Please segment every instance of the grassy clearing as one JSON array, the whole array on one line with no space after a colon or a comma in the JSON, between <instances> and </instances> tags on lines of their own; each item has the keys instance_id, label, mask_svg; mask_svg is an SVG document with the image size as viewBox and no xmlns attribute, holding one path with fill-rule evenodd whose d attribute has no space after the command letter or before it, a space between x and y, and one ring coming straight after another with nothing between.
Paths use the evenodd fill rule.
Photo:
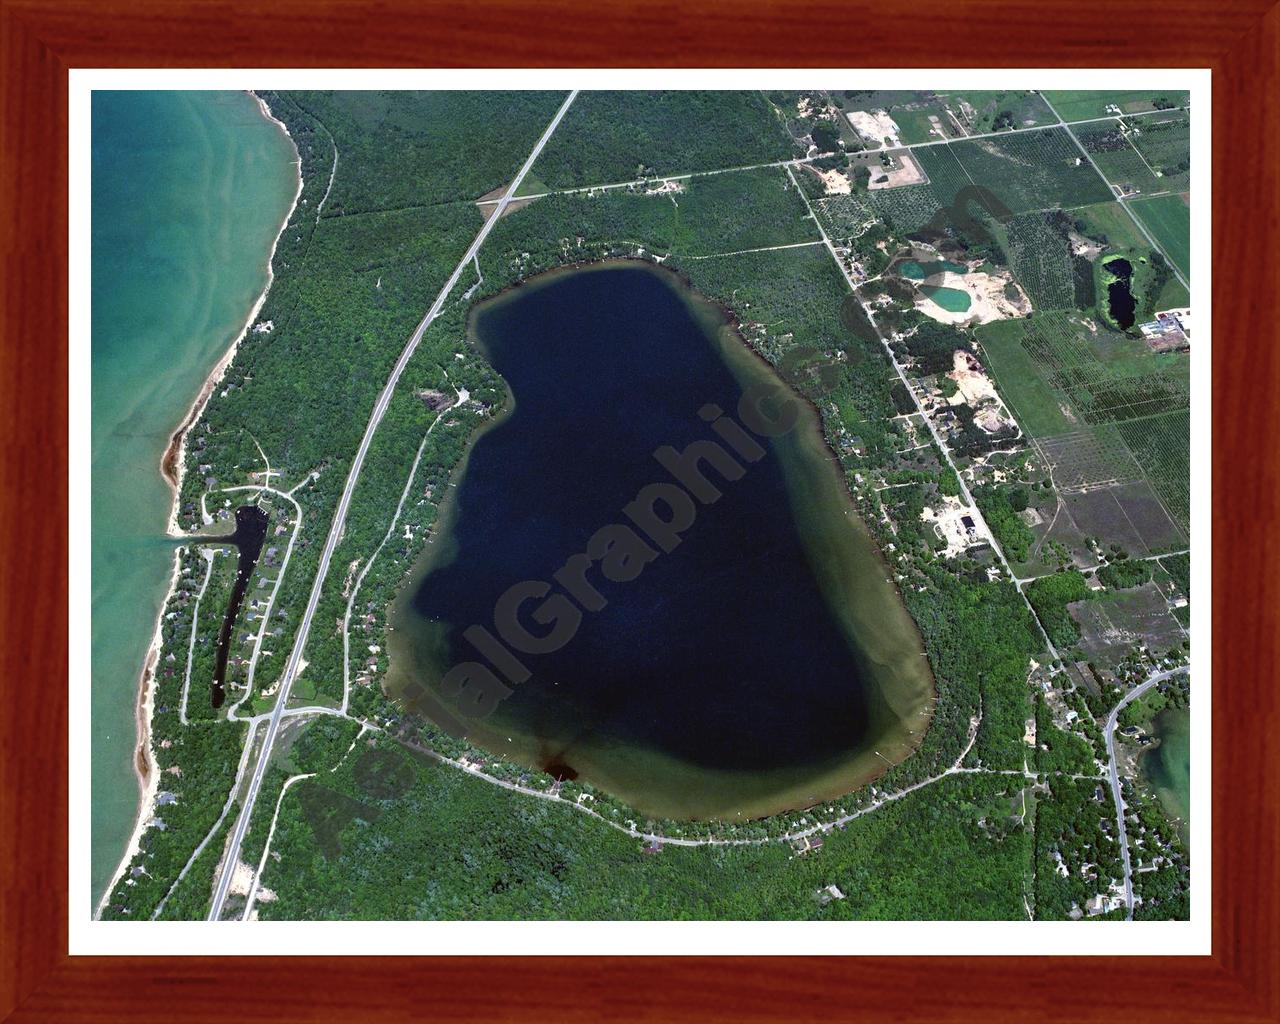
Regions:
<instances>
[{"instance_id":1,"label":"grassy clearing","mask_svg":"<svg viewBox=\"0 0 1280 1024\"><path fill-rule=\"evenodd\" d=\"M1186 276L1190 279L1190 214L1189 197L1182 195L1172 195L1136 201L1130 205L1132 209L1160 245L1172 263Z\"/></svg>"},{"instance_id":2,"label":"grassy clearing","mask_svg":"<svg viewBox=\"0 0 1280 1024\"><path fill-rule=\"evenodd\" d=\"M1074 428L1062 410L1062 400L1049 386L1036 362L1021 342L1028 322L1020 320L995 321L974 331L983 348L988 367L994 375L1001 394L1026 432L1036 437L1051 436L1068 432Z\"/></svg>"},{"instance_id":3,"label":"grassy clearing","mask_svg":"<svg viewBox=\"0 0 1280 1024\"><path fill-rule=\"evenodd\" d=\"M1024 90L993 91L989 90L968 90L960 92L944 94L948 104L957 111L969 134L979 134L1010 129L1022 129L1052 123L1056 120L1042 98L1035 92ZM972 116L967 116L966 105L973 110Z\"/></svg>"},{"instance_id":4,"label":"grassy clearing","mask_svg":"<svg viewBox=\"0 0 1280 1024\"><path fill-rule=\"evenodd\" d=\"M1144 247L1147 243L1141 232L1128 213L1119 203L1114 201L1092 205L1072 211L1073 215L1085 224L1085 234L1103 241L1108 245L1120 249L1134 249Z\"/></svg>"},{"instance_id":5,"label":"grassy clearing","mask_svg":"<svg viewBox=\"0 0 1280 1024\"><path fill-rule=\"evenodd\" d=\"M1157 100L1163 105L1186 106L1189 102L1189 93L1184 91L1138 91L1070 90L1062 91L1046 90L1042 93L1065 122L1110 116L1116 112L1109 107L1118 107L1121 113L1136 113L1158 109Z\"/></svg>"}]
</instances>

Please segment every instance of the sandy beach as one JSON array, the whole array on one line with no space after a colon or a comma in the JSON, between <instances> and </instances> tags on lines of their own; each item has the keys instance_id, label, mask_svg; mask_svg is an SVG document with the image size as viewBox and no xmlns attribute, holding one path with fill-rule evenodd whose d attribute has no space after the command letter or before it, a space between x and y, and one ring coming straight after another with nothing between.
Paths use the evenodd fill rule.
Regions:
<instances>
[{"instance_id":1,"label":"sandy beach","mask_svg":"<svg viewBox=\"0 0 1280 1024\"><path fill-rule=\"evenodd\" d=\"M160 462L160 472L173 494L167 528L168 535L177 538L186 537L178 524L179 503L184 474L185 442L190 430L201 418L210 398L232 362L241 343L257 319L274 280L273 263L278 244L296 209L302 191L301 158L286 126L274 116L263 99L250 91L264 117L282 131L293 146L295 154L296 186L292 202L271 246L266 265L267 278L240 331L207 377L177 429L173 432ZM164 613L179 583L181 548L174 551L170 582L157 615L153 637L139 681L136 714L137 743L134 766L139 788L139 803L129 844L98 904L95 916L100 916L116 886L141 847L141 838L153 814L159 781L159 770L151 740L151 724L154 706L155 672L162 650Z\"/></svg>"},{"instance_id":2,"label":"sandy beach","mask_svg":"<svg viewBox=\"0 0 1280 1024\"><path fill-rule=\"evenodd\" d=\"M300 154L295 161L296 187L292 202L273 243L267 261L267 281L251 310L241 330L208 376L179 426L173 433L160 464L161 474L173 491L174 497L168 527L168 535L176 537L184 536L177 523L179 499L185 472L183 455L186 438L191 428L199 421L210 398L231 364L240 345L255 322L269 292L274 279L273 265L276 248L296 209L303 189ZM257 94L250 91L265 119L276 125L293 145L293 140L285 124L274 116L266 102Z\"/></svg>"}]
</instances>

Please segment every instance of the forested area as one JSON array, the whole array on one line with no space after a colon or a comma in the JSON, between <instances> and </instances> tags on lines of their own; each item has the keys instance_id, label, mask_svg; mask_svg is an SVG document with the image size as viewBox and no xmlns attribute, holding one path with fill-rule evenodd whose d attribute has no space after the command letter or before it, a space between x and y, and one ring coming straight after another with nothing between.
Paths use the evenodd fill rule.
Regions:
<instances>
[{"instance_id":1,"label":"forested area","mask_svg":"<svg viewBox=\"0 0 1280 1024\"><path fill-rule=\"evenodd\" d=\"M1049 780L1050 793L1038 797L1035 845L1035 903L1037 919L1056 920L1066 919L1075 907L1080 913L1091 898L1106 891L1111 881L1122 879L1123 871L1112 802L1103 782L1089 779L1076 780L1058 776ZM1124 917L1122 908L1112 913Z\"/></svg>"},{"instance_id":2,"label":"forested area","mask_svg":"<svg viewBox=\"0 0 1280 1024\"><path fill-rule=\"evenodd\" d=\"M178 554L178 580L162 618L162 654L154 669L154 692L151 718L152 748L158 772L158 803L152 816L153 824L141 834L140 849L114 887L103 909L103 919L141 919L150 918L196 847L216 821L225 804L247 730L242 725L209 719L202 709L209 709L208 680L199 685L193 675L189 727L181 726L180 710L187 658L193 628L197 629L197 668L209 659L221 624L223 608L201 601L199 623L195 622L196 599L205 576L205 561L194 546L182 548ZM208 601L214 588L212 582L204 595ZM235 559L223 556L218 561L233 564Z\"/></svg>"},{"instance_id":3,"label":"forested area","mask_svg":"<svg viewBox=\"0 0 1280 1024\"><path fill-rule=\"evenodd\" d=\"M446 766L418 762L407 792L386 784L379 790L354 754L330 779L299 783L285 796L274 844L282 859L270 862L263 880L281 899L258 905L263 918L358 919L902 919L1011 919L1025 917L1022 899L1029 886L1030 831L1019 819L1021 779L956 775L887 805L825 836L823 848L799 856L786 844L684 848L668 845L656 853L645 853L642 843L573 808L505 791ZM836 884L844 898L820 902L820 890ZM410 757L385 744L380 749L395 757ZM317 830L329 837L322 847Z\"/></svg>"},{"instance_id":4,"label":"forested area","mask_svg":"<svg viewBox=\"0 0 1280 1024\"><path fill-rule=\"evenodd\" d=\"M1079 628L1071 617L1067 605L1074 602L1089 599L1092 594L1083 575L1078 570L1070 570L1034 580L1027 586L1026 593L1051 640L1057 648L1071 647L1080 637Z\"/></svg>"},{"instance_id":5,"label":"forested area","mask_svg":"<svg viewBox=\"0 0 1280 1024\"><path fill-rule=\"evenodd\" d=\"M1094 774L1096 770L1095 758L1096 750L1090 742L1077 734L1060 729L1055 724L1044 694L1037 694L1035 700L1036 722L1036 769L1043 774L1062 773L1076 775ZM1101 743L1101 734L1089 716L1076 719L1081 725L1091 727Z\"/></svg>"},{"instance_id":6,"label":"forested area","mask_svg":"<svg viewBox=\"0 0 1280 1024\"><path fill-rule=\"evenodd\" d=\"M915 326L904 331L904 335L897 347L904 349L911 359L913 370L921 376L929 376L947 373L954 369L954 356L957 350L971 351L972 346L967 333L952 326L940 323L912 311L904 316L904 326L914 321Z\"/></svg>"},{"instance_id":7,"label":"forested area","mask_svg":"<svg viewBox=\"0 0 1280 1024\"><path fill-rule=\"evenodd\" d=\"M1028 506L1028 492L1022 488L1010 488L993 485L982 485L972 489L974 500L1004 553L1012 562L1025 562L1034 539L1032 532L1018 516L1018 512L1025 510Z\"/></svg>"},{"instance_id":8,"label":"forested area","mask_svg":"<svg viewBox=\"0 0 1280 1024\"><path fill-rule=\"evenodd\" d=\"M553 189L606 184L662 175L673 175L781 161L791 157L788 137L762 95L752 91L582 91L533 167L522 195Z\"/></svg>"},{"instance_id":9,"label":"forested area","mask_svg":"<svg viewBox=\"0 0 1280 1024\"><path fill-rule=\"evenodd\" d=\"M1143 560L1117 560L1100 567L1097 574L1099 580L1109 589L1125 589L1139 586L1151 580L1153 573L1151 562Z\"/></svg>"},{"instance_id":10,"label":"forested area","mask_svg":"<svg viewBox=\"0 0 1280 1024\"><path fill-rule=\"evenodd\" d=\"M321 214L325 218L475 199L507 183L540 137L568 93L555 91L366 91L291 92L289 98L314 118L338 142L338 172ZM327 167L321 176L327 184L330 171Z\"/></svg>"}]
</instances>

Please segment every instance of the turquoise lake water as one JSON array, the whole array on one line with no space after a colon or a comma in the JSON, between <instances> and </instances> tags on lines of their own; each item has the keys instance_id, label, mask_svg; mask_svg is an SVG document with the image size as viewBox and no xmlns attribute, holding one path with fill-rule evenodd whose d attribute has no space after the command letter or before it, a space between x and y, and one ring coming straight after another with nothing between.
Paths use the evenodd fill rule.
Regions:
<instances>
[{"instance_id":1,"label":"turquoise lake water","mask_svg":"<svg viewBox=\"0 0 1280 1024\"><path fill-rule=\"evenodd\" d=\"M266 281L269 251L294 197L296 152L284 133L262 116L255 98L238 92L98 92L94 94L92 112L92 829L92 882L95 901L110 879L132 831L139 796L133 766L138 681L172 567L173 542L164 536L172 497L158 469L162 454L210 371L240 331Z\"/></svg>"},{"instance_id":2,"label":"turquoise lake water","mask_svg":"<svg viewBox=\"0 0 1280 1024\"><path fill-rule=\"evenodd\" d=\"M937 286L921 285L919 290L945 310L952 312L967 312L971 305L971 298L967 292L959 289Z\"/></svg>"},{"instance_id":3,"label":"turquoise lake water","mask_svg":"<svg viewBox=\"0 0 1280 1024\"><path fill-rule=\"evenodd\" d=\"M1149 728L1150 732L1160 739L1160 745L1154 750L1144 754L1141 760L1141 768L1153 784L1166 813L1175 820L1185 842L1189 836L1190 798L1190 712L1185 709L1169 709L1157 716Z\"/></svg>"},{"instance_id":4,"label":"turquoise lake water","mask_svg":"<svg viewBox=\"0 0 1280 1024\"><path fill-rule=\"evenodd\" d=\"M912 280L920 281L927 277L945 272L950 272L960 274L967 273L967 265L945 260L939 260L931 262L922 263L915 261L906 261L898 265L898 269L902 276Z\"/></svg>"}]
</instances>

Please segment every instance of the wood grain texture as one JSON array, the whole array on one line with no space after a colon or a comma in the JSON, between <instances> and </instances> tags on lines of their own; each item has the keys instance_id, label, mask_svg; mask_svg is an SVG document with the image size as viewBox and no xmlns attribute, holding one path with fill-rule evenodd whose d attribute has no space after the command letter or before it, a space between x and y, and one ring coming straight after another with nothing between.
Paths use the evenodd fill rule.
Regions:
<instances>
[{"instance_id":1,"label":"wood grain texture","mask_svg":"<svg viewBox=\"0 0 1280 1024\"><path fill-rule=\"evenodd\" d=\"M854 2L738 3L730 13L658 0L603 5L579 0L479 3L405 2L139 3L0 0L0 39L5 87L0 145L0 198L5 264L0 402L5 448L1 458L0 677L5 711L0 716L0 1017L16 1021L374 1021L415 1019L588 1021L757 1020L1268 1021L1280 1020L1278 760L1267 744L1277 731L1277 390L1280 386L1276 330L1280 13L1265 2L1203 4L1177 0L984 3L932 0L894 6ZM1213 67L1215 167L1214 550L1214 952L1212 957L999 960L994 958L702 959L186 959L70 958L66 955L67 459L67 68L79 66L476 66L1148 66Z\"/></svg>"}]
</instances>

